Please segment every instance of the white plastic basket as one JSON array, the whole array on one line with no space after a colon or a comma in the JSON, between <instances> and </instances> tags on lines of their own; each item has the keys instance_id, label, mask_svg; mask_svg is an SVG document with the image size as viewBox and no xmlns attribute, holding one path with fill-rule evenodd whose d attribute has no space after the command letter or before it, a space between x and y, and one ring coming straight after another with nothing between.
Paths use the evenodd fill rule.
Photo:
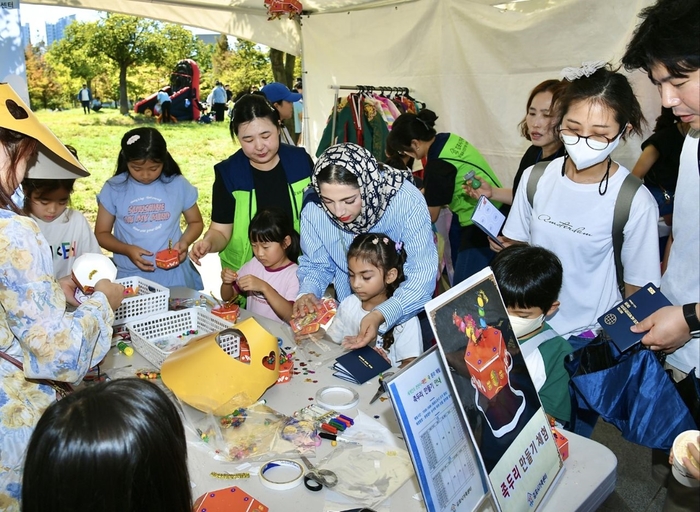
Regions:
<instances>
[{"instance_id":1,"label":"white plastic basket","mask_svg":"<svg viewBox=\"0 0 700 512\"><path fill-rule=\"evenodd\" d=\"M153 315L141 320L128 323L126 326L130 334L133 346L141 355L158 368L160 368L165 359L173 350L165 350L158 347L157 342L168 342L177 343L178 337L193 330L197 332L197 336L220 331L232 327L232 323L225 321L203 310L195 308L188 308L182 310Z\"/></svg>"},{"instance_id":2,"label":"white plastic basket","mask_svg":"<svg viewBox=\"0 0 700 512\"><path fill-rule=\"evenodd\" d=\"M168 311L169 300L170 292L168 288L156 283L140 277L126 277L115 281L126 287L131 287L137 290L137 295L125 298L120 306L115 312L114 326L119 326L151 315Z\"/></svg>"}]
</instances>

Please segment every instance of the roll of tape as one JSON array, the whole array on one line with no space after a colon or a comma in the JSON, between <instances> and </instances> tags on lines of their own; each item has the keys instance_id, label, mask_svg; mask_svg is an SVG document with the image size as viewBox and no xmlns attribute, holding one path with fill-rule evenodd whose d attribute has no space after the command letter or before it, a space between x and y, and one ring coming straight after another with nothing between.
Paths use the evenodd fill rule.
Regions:
<instances>
[{"instance_id":1,"label":"roll of tape","mask_svg":"<svg viewBox=\"0 0 700 512\"><path fill-rule=\"evenodd\" d=\"M315 398L317 403L326 409L338 411L354 408L359 402L359 394L353 389L343 386L328 386L317 391ZM329 399L334 398L334 400Z\"/></svg>"},{"instance_id":2,"label":"roll of tape","mask_svg":"<svg viewBox=\"0 0 700 512\"><path fill-rule=\"evenodd\" d=\"M286 459L281 459L268 462L263 465L260 470L259 475L261 483L266 487L275 490L288 490L296 487L302 482L304 471L301 465L297 462ZM281 478L276 478L271 474L275 472L276 467L278 471L284 467L285 471L279 471Z\"/></svg>"}]
</instances>

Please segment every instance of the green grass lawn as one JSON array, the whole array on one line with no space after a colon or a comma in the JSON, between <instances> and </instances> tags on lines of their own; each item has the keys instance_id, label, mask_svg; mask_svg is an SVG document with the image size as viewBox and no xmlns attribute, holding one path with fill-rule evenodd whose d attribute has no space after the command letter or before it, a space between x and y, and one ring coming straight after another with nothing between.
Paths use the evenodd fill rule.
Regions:
<instances>
[{"instance_id":1,"label":"green grass lawn","mask_svg":"<svg viewBox=\"0 0 700 512\"><path fill-rule=\"evenodd\" d=\"M96 196L106 180L114 174L121 139L124 133L133 128L141 126L156 126L165 137L171 154L180 167L184 175L199 191L198 204L207 228L210 222L211 204L211 189L214 178L213 165L231 155L239 146L230 139L227 122L204 124L185 122L168 125L157 125L152 118L134 114L122 117L116 109L108 109L86 115L82 113L82 108L58 112L46 111L37 112L38 118L51 129L64 144L72 145L78 152L79 158L92 175L78 180L71 198L73 208L82 211L93 226L97 212Z\"/></svg>"}]
</instances>

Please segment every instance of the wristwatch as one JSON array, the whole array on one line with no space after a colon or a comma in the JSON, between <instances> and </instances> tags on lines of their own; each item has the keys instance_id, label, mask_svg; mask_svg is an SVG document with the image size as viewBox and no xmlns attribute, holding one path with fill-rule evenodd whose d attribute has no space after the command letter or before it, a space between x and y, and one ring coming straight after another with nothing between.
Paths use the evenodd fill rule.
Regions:
<instances>
[{"instance_id":1,"label":"wristwatch","mask_svg":"<svg viewBox=\"0 0 700 512\"><path fill-rule=\"evenodd\" d=\"M697 315L696 312L697 303L689 303L682 306L683 315L691 333L693 332L700 331L700 320Z\"/></svg>"}]
</instances>

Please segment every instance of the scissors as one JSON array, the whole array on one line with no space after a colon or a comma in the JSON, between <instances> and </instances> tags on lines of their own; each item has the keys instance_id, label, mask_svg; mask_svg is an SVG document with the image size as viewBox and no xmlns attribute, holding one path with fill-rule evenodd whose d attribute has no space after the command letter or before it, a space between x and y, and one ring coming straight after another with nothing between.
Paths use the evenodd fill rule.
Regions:
<instances>
[{"instance_id":1,"label":"scissors","mask_svg":"<svg viewBox=\"0 0 700 512\"><path fill-rule=\"evenodd\" d=\"M305 456L301 455L301 459L309 470L309 472L304 475L304 484L308 490L316 492L321 490L323 486L330 488L334 487L338 482L338 477L333 471L322 469L318 469L314 466L311 463Z\"/></svg>"},{"instance_id":2,"label":"scissors","mask_svg":"<svg viewBox=\"0 0 700 512\"><path fill-rule=\"evenodd\" d=\"M379 387L377 391L370 401L369 404L371 405L385 393L385 390L383 384L384 377L389 377L387 376L393 375L394 372L384 372L379 378Z\"/></svg>"}]
</instances>

